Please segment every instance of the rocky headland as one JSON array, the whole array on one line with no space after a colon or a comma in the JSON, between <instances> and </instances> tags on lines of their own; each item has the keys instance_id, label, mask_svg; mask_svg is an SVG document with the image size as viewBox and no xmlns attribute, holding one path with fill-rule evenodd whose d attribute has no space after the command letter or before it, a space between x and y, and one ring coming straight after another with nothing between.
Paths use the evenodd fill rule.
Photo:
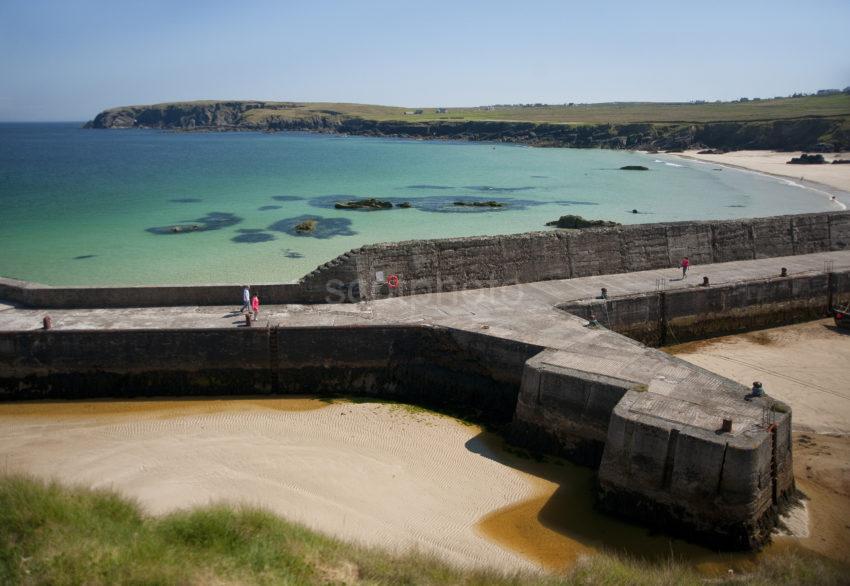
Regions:
<instances>
[{"instance_id":1,"label":"rocky headland","mask_svg":"<svg viewBox=\"0 0 850 586\"><path fill-rule=\"evenodd\" d=\"M818 116L764 120L693 122L584 123L580 124L565 123L456 119L412 120L372 118L331 109L309 108L297 103L252 101L210 101L121 107L103 111L85 126L89 128L150 128L189 131L219 131L236 130L277 131L292 130L372 136L507 142L543 147L634 149L677 151L690 148L834 151L850 149L850 116Z\"/></svg>"}]
</instances>

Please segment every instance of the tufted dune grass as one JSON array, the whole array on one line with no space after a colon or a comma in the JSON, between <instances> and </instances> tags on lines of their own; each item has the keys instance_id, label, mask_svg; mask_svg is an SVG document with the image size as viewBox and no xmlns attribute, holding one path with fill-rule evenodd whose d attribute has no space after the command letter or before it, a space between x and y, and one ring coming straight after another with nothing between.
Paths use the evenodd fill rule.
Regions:
<instances>
[{"instance_id":1,"label":"tufted dune grass","mask_svg":"<svg viewBox=\"0 0 850 586\"><path fill-rule=\"evenodd\" d=\"M843 584L847 569L818 557L798 554L767 558L752 575L709 578L674 560L658 565L604 553L584 560L567 574L551 575L524 573L506 575L493 571L457 569L423 553L397 554L342 542L296 525L257 508L216 505L155 517L144 514L138 504L111 491L62 486L21 475L0 475L0 584L454 584L471 585L644 584Z\"/></svg>"}]
</instances>

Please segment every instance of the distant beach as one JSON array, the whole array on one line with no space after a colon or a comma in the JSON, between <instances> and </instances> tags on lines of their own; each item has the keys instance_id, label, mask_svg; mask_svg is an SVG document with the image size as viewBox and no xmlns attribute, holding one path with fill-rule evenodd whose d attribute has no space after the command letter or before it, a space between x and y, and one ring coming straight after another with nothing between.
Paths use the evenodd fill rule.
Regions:
<instances>
[{"instance_id":1,"label":"distant beach","mask_svg":"<svg viewBox=\"0 0 850 586\"><path fill-rule=\"evenodd\" d=\"M822 154L828 164L802 165L787 164L790 159L801 155L802 151L786 152L755 150L745 150L713 155L701 154L696 150L687 150L678 157L714 163L726 166L753 171L792 180L796 183L808 188L821 190L830 196L835 195L837 200L846 207L850 202L850 164L833 166L832 161L838 159L850 159L850 152Z\"/></svg>"}]
</instances>

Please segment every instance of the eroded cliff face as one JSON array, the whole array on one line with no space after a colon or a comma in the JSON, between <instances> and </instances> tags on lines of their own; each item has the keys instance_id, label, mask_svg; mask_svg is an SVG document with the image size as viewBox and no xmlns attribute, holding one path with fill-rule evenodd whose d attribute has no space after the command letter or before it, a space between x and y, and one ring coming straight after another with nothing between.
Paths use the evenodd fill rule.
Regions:
<instances>
[{"instance_id":1,"label":"eroded cliff face","mask_svg":"<svg viewBox=\"0 0 850 586\"><path fill-rule=\"evenodd\" d=\"M417 122L373 120L350 116L330 110L318 110L306 116L299 112L297 116L288 115L294 104L253 101L232 101L123 107L104 111L85 126L89 128L155 128L177 130L253 130L272 131L291 130L342 133L354 135L507 142L544 147L557 147L672 150L701 146L723 149L824 150L850 150L850 122L841 118L807 118L767 121L691 123L645 123L578 125L522 122L484 121L439 121ZM264 110L264 116L251 116L251 110Z\"/></svg>"}]
</instances>

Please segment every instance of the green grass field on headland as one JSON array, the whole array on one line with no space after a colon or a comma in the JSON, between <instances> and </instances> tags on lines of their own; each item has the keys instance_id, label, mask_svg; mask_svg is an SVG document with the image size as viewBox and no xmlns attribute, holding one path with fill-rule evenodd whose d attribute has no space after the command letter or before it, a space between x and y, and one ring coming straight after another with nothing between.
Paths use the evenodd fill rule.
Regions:
<instances>
[{"instance_id":1,"label":"green grass field on headland","mask_svg":"<svg viewBox=\"0 0 850 586\"><path fill-rule=\"evenodd\" d=\"M397 555L340 541L309 530L258 509L217 505L155 517L145 515L137 504L110 491L70 488L17 475L0 476L0 584L378 584L545 585L598 584L602 585L731 584L775 585L806 584L831 585L844 583L849 569L817 557L798 554L775 556L762 562L753 574L708 577L675 560L654 564L603 554L583 560L567 575L524 574L506 575L494 571L457 569L421 552Z\"/></svg>"},{"instance_id":2,"label":"green grass field on headland","mask_svg":"<svg viewBox=\"0 0 850 586\"><path fill-rule=\"evenodd\" d=\"M602 124L743 121L773 120L812 117L837 117L850 116L850 94L825 95L728 102L687 103L637 102L623 102L565 105L488 106L457 108L421 107L400 107L343 103L257 102L264 105L246 112L245 120L261 124L270 118L289 119L305 119L317 116L338 115L378 121L496 121L577 124ZM208 105L224 101L181 102L134 107L141 108L153 108L173 106Z\"/></svg>"}]
</instances>

